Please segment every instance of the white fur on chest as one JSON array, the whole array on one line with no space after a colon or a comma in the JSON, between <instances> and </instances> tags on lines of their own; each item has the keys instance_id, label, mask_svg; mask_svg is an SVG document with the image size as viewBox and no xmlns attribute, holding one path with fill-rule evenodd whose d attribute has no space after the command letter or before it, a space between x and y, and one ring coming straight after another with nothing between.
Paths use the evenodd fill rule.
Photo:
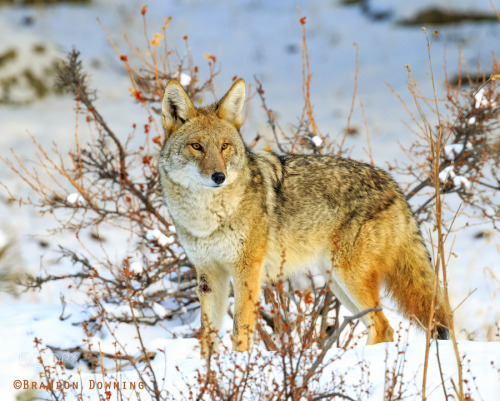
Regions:
<instances>
[{"instance_id":1,"label":"white fur on chest","mask_svg":"<svg viewBox=\"0 0 500 401\"><path fill-rule=\"evenodd\" d=\"M209 191L186 192L183 197L181 194L170 194L166 193L165 200L170 214L176 225L181 227L192 235L199 237L205 237L215 232L229 216L229 211L223 200L216 199Z\"/></svg>"},{"instance_id":2,"label":"white fur on chest","mask_svg":"<svg viewBox=\"0 0 500 401\"><path fill-rule=\"evenodd\" d=\"M224 191L209 189L192 191L172 185L165 185L165 200L170 214L174 222L180 242L188 256L195 266L205 267L216 266L227 268L231 265L235 265L239 259L243 247L245 227L240 220L234 218L238 209L240 197L233 195L225 196Z\"/></svg>"},{"instance_id":3,"label":"white fur on chest","mask_svg":"<svg viewBox=\"0 0 500 401\"><path fill-rule=\"evenodd\" d=\"M233 270L240 260L244 242L244 237L240 231L236 230L229 230L226 228L222 228L205 237L199 237L193 236L183 230L178 230L179 239L185 250L188 256L195 266L202 267L221 267L229 271Z\"/></svg>"}]
</instances>

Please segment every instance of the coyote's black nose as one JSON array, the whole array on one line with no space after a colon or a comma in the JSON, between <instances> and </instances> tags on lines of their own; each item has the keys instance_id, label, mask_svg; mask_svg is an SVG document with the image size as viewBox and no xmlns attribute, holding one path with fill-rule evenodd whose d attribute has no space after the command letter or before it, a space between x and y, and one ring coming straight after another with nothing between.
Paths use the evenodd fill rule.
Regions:
<instances>
[{"instance_id":1,"label":"coyote's black nose","mask_svg":"<svg viewBox=\"0 0 500 401\"><path fill-rule=\"evenodd\" d=\"M225 174L221 172L217 172L213 174L212 177L211 177L214 182L218 185L222 184L225 180Z\"/></svg>"}]
</instances>

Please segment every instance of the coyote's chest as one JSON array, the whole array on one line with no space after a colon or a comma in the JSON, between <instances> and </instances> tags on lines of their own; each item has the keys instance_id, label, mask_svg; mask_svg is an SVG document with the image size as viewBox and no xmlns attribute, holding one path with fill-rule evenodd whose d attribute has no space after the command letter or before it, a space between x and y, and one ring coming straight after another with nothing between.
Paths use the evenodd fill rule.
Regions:
<instances>
[{"instance_id":1,"label":"coyote's chest","mask_svg":"<svg viewBox=\"0 0 500 401\"><path fill-rule=\"evenodd\" d=\"M198 266L222 266L235 264L239 259L244 242L244 235L245 229L241 220L236 217L237 213L235 202L231 202L210 192L200 191L200 193L190 192L188 196L180 198L166 194L166 203L176 228L180 242L192 262Z\"/></svg>"},{"instance_id":2,"label":"coyote's chest","mask_svg":"<svg viewBox=\"0 0 500 401\"><path fill-rule=\"evenodd\" d=\"M241 256L244 240L244 236L237 231L229 231L223 228L205 237L197 237L191 235L183 229L178 230L180 241L188 256L195 266L208 268L213 267L221 267L230 272L238 262Z\"/></svg>"},{"instance_id":3,"label":"coyote's chest","mask_svg":"<svg viewBox=\"0 0 500 401\"><path fill-rule=\"evenodd\" d=\"M169 212L177 227L181 227L192 236L199 237L205 237L209 236L216 231L227 218L228 210L219 202L211 202L205 197L201 196L196 193L189 194L181 199L167 196L166 201Z\"/></svg>"}]
</instances>

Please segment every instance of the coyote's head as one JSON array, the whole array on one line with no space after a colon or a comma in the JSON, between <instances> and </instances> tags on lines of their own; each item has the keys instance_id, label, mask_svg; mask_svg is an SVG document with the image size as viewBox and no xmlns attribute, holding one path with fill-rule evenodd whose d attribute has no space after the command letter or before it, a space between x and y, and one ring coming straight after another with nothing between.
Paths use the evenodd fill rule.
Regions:
<instances>
[{"instance_id":1,"label":"coyote's head","mask_svg":"<svg viewBox=\"0 0 500 401\"><path fill-rule=\"evenodd\" d=\"M166 139L160 157L159 164L160 174L167 174L170 179L185 187L194 188L220 188L234 181L245 160L245 146L238 131L242 123L241 113L245 98L245 82L240 78L233 85L227 93L219 102L204 108L195 108L181 85L175 80L170 80L166 86L162 103L162 123L165 131Z\"/></svg>"}]
</instances>

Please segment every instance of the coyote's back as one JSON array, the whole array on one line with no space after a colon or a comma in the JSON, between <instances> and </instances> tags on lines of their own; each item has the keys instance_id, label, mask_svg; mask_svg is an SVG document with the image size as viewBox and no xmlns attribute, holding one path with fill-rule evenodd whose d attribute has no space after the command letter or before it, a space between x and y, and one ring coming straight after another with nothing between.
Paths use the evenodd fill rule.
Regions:
<instances>
[{"instance_id":1,"label":"coyote's back","mask_svg":"<svg viewBox=\"0 0 500 401\"><path fill-rule=\"evenodd\" d=\"M380 305L379 290L382 281L407 316L415 316L424 326L428 322L433 298L434 274L419 228L399 187L387 173L370 165L338 157L302 155L278 156L269 152L252 152L246 149L238 131L245 92L244 81L238 80L220 102L205 109L196 109L178 83L171 80L165 91L162 110L162 117L167 137L160 159L160 175L166 203L177 230L180 241L196 268L199 285L197 290L201 305L203 330L202 353L207 354L212 347L216 347L216 335L227 307L229 276L233 275L235 291L234 345L239 351L248 349L255 322L255 306L259 296L261 280L276 278L280 273L291 274L303 268L319 267L336 295L346 307L355 313L367 308ZM393 331L382 311L365 315L364 322L369 328L369 343L392 341ZM448 319L441 293L438 287L436 314L437 330L441 339L447 336Z\"/></svg>"}]
</instances>

